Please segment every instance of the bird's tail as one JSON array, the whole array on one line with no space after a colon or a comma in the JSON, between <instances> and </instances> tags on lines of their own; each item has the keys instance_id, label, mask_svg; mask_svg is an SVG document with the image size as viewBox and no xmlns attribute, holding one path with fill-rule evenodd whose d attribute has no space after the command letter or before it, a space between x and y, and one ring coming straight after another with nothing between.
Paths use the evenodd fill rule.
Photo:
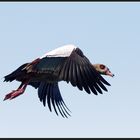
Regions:
<instances>
[{"instance_id":1,"label":"bird's tail","mask_svg":"<svg viewBox=\"0 0 140 140\"><path fill-rule=\"evenodd\" d=\"M21 66L11 73L7 75L4 77L4 81L9 82L13 81L14 80L20 75L21 75L22 71L23 73L22 69L29 63L26 63L22 65Z\"/></svg>"}]
</instances>

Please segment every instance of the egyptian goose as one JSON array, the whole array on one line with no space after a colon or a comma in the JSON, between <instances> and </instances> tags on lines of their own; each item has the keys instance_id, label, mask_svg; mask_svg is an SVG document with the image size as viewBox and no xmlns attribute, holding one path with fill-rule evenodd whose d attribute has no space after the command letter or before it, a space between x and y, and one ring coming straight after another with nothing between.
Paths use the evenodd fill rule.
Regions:
<instances>
[{"instance_id":1,"label":"egyptian goose","mask_svg":"<svg viewBox=\"0 0 140 140\"><path fill-rule=\"evenodd\" d=\"M92 64L87 57L83 54L82 50L74 45L70 44L69 45L65 45L49 52L31 62L22 65L14 71L8 75L6 75L4 81L8 82L12 82L14 80L21 82L21 85L15 90L14 90L5 96L4 100L10 99L10 100L24 93L25 89L26 89L27 85L30 85L37 89L38 89L38 97L45 107L46 102L46 100L50 111L52 111L51 105L52 105L55 112L58 116L59 113L64 117L68 117L66 116L71 114L68 112L70 111L66 105L60 93L59 87L58 84L60 81L65 81L68 83L70 82L74 87L78 87L79 91L84 89L89 95L92 91L96 96L99 93L103 94L102 90L107 91L106 85L110 86L110 85L101 75L101 74L106 75L113 77L115 75L110 72L109 68L102 64Z\"/></svg>"}]
</instances>

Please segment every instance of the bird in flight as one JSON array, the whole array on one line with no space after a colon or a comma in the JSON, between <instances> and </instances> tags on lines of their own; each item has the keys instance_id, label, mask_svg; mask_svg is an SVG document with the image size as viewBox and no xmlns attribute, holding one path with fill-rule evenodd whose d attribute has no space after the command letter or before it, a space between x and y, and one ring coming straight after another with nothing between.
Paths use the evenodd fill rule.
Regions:
<instances>
[{"instance_id":1,"label":"bird in flight","mask_svg":"<svg viewBox=\"0 0 140 140\"><path fill-rule=\"evenodd\" d=\"M107 75L112 77L115 75L111 73L111 72L108 67L103 64L92 64L89 60L84 54L81 49L72 44L68 44L55 49L34 60L31 62L23 64L14 71L4 77L4 81L7 82L11 82L15 80L21 82L20 86L15 90L14 90L5 96L4 100L10 99L10 100L15 98L20 95L23 94L27 86L30 85L34 87L34 88L38 90L38 97L45 107L46 105L46 101L50 111L52 111L52 107L57 115L60 113L62 117L66 117L70 116L70 111L68 107L66 105L61 95L58 84L60 81L64 81L68 83L70 82L73 87L77 87L80 91L85 90L88 94L92 93L96 95L98 95L98 93L102 94L104 92L101 90L108 91L105 85L110 86L110 84L101 76L103 75Z\"/></svg>"}]
</instances>

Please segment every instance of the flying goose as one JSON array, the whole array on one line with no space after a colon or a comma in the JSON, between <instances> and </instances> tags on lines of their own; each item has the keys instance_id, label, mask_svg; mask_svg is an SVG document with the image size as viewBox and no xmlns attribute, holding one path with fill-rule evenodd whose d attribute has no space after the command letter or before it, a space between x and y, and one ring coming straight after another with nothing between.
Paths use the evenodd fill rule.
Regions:
<instances>
[{"instance_id":1,"label":"flying goose","mask_svg":"<svg viewBox=\"0 0 140 140\"><path fill-rule=\"evenodd\" d=\"M6 75L4 81L8 82L12 82L14 80L21 82L20 86L15 90L14 90L5 96L4 100L10 99L10 100L15 98L20 95L23 94L27 86L30 85L37 89L38 89L38 96L41 102L43 102L43 105L46 106L46 101L50 111L52 111L52 105L54 110L57 115L60 113L62 117L66 117L70 116L70 111L68 107L66 105L61 95L58 84L61 81L65 81L68 83L70 82L72 86L76 87L80 90L85 90L88 94L93 93L96 95L99 93L102 94L102 90L107 91L107 89L104 85L110 86L110 84L100 75L107 75L112 77L115 75L111 73L111 72L108 67L103 64L92 64L89 60L83 53L81 49L72 44L68 44L55 49L32 61L33 62L26 63L22 65L14 71L8 75Z\"/></svg>"}]
</instances>

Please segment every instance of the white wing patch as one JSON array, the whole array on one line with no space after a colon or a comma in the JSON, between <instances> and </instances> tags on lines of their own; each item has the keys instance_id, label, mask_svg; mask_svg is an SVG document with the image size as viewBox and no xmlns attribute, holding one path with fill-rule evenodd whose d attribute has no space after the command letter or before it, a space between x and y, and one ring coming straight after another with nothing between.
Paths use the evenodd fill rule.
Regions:
<instances>
[{"instance_id":1,"label":"white wing patch","mask_svg":"<svg viewBox=\"0 0 140 140\"><path fill-rule=\"evenodd\" d=\"M65 45L61 47L55 49L45 54L41 57L39 58L41 59L45 57L66 57L70 56L70 55L73 50L73 49L78 48L74 45L70 44L69 45Z\"/></svg>"}]
</instances>

